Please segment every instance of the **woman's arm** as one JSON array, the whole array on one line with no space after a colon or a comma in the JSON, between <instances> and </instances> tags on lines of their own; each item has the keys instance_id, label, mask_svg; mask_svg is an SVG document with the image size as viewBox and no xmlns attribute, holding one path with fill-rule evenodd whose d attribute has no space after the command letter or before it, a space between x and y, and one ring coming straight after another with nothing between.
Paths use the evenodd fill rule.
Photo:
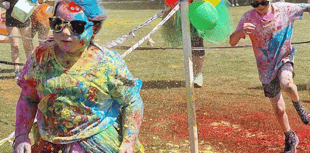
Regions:
<instances>
[{"instance_id":1,"label":"woman's arm","mask_svg":"<svg viewBox=\"0 0 310 153\"><path fill-rule=\"evenodd\" d=\"M121 124L122 138L122 142L119 148L119 153L132 153L139 142L138 140L138 136L143 117L143 110L144 108L142 99L140 95L140 91L142 87L142 80L137 78L135 79L132 75L128 69L124 60L120 56L117 52L111 51L107 51L107 53L114 57L113 62L110 66L112 71L109 75L109 93L113 100L117 101L120 105ZM106 63L105 65L110 65Z\"/></svg>"},{"instance_id":2,"label":"woman's arm","mask_svg":"<svg viewBox=\"0 0 310 153\"><path fill-rule=\"evenodd\" d=\"M121 87L114 93L121 93L122 96L116 99L120 102L120 103L122 107L121 110L122 123L120 124L122 125L121 129L122 133L122 141L121 145L119 149L121 153L132 153L136 145L138 138L138 136L143 117L143 110L144 108L142 98L141 98L139 93L142 86L142 81L139 79L133 79L135 80L130 80L128 83L126 80L126 86Z\"/></svg>"},{"instance_id":3,"label":"woman's arm","mask_svg":"<svg viewBox=\"0 0 310 153\"><path fill-rule=\"evenodd\" d=\"M14 143L15 151L18 153L30 152L31 150L31 143L28 134L30 133L34 120L37 110L37 102L32 102L28 100L28 101L23 99L23 94L25 94L25 90L24 92L22 91L21 95L18 101L16 109L16 116L15 135L15 139Z\"/></svg>"},{"instance_id":4,"label":"woman's arm","mask_svg":"<svg viewBox=\"0 0 310 153\"><path fill-rule=\"evenodd\" d=\"M37 86L36 82L31 75L33 71L31 69L31 60L27 60L27 61L22 71L18 80L18 84L21 88L22 90L19 99L17 103L16 112L15 136L14 147L15 152L19 153L30 152L31 150L30 140L28 136L30 132L36 115L37 109L37 105L40 101L37 92L36 88Z\"/></svg>"},{"instance_id":5,"label":"woman's arm","mask_svg":"<svg viewBox=\"0 0 310 153\"><path fill-rule=\"evenodd\" d=\"M125 107L123 107L122 114L122 132L123 137L122 144L119 150L122 151L119 153L126 153L126 151L131 153L134 151L134 147L135 147L143 117L143 104L142 100L140 96L137 96L133 102L133 103Z\"/></svg>"}]
</instances>

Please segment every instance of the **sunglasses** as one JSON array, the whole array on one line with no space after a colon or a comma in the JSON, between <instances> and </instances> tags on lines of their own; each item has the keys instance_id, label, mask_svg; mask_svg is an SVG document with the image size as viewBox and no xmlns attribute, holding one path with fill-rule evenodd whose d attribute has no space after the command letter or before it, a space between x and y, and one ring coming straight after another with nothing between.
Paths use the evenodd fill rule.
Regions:
<instances>
[{"instance_id":1,"label":"sunglasses","mask_svg":"<svg viewBox=\"0 0 310 153\"><path fill-rule=\"evenodd\" d=\"M67 22L61 19L54 16L55 17L50 17L49 20L50 27L54 32L58 33L61 32L67 25L67 27L73 34L78 35L82 34L84 32L86 23L85 21L78 21L74 20L74 21Z\"/></svg>"},{"instance_id":2,"label":"sunglasses","mask_svg":"<svg viewBox=\"0 0 310 153\"><path fill-rule=\"evenodd\" d=\"M259 5L265 6L269 5L269 1L265 1L259 2L255 1L257 2L251 3L251 5L254 9L255 8L259 7Z\"/></svg>"}]
</instances>

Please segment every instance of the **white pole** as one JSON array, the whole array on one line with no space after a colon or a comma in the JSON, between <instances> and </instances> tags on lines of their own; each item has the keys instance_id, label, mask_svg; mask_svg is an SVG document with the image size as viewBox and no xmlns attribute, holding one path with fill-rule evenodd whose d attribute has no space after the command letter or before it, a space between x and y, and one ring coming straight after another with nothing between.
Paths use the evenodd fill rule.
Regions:
<instances>
[{"instance_id":1,"label":"white pole","mask_svg":"<svg viewBox=\"0 0 310 153\"><path fill-rule=\"evenodd\" d=\"M198 153L198 139L197 128L196 119L195 108L194 99L193 92L194 94L193 75L193 65L192 61L191 44L190 32L188 16L188 0L181 0L181 16L182 20L181 21L182 25L183 43L184 62L185 72L185 77L187 100L188 123L189 127L190 151L192 153Z\"/></svg>"}]
</instances>

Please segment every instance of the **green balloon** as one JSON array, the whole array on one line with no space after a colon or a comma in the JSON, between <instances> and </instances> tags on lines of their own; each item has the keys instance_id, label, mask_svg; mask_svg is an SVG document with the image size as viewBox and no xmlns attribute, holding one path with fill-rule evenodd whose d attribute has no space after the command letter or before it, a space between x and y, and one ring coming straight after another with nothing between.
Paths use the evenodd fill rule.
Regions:
<instances>
[{"instance_id":1,"label":"green balloon","mask_svg":"<svg viewBox=\"0 0 310 153\"><path fill-rule=\"evenodd\" d=\"M191 22L194 27L200 30L210 30L214 28L217 24L218 23L219 15L217 9L209 2L201 0L197 0L199 1L194 1L190 4L189 9L189 18Z\"/></svg>"}]
</instances>

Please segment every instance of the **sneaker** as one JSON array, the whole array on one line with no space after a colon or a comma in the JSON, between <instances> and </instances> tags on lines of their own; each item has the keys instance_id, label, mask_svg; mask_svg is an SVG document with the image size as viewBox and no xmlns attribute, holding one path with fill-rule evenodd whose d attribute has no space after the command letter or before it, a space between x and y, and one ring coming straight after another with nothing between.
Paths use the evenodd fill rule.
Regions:
<instances>
[{"instance_id":1,"label":"sneaker","mask_svg":"<svg viewBox=\"0 0 310 153\"><path fill-rule=\"evenodd\" d=\"M237 2L236 4L237 8L239 5Z\"/></svg>"},{"instance_id":2,"label":"sneaker","mask_svg":"<svg viewBox=\"0 0 310 153\"><path fill-rule=\"evenodd\" d=\"M308 111L302 104L299 100L298 102L293 102L293 104L301 119L303 123L307 125L309 123L310 119L310 115Z\"/></svg>"},{"instance_id":3,"label":"sneaker","mask_svg":"<svg viewBox=\"0 0 310 153\"><path fill-rule=\"evenodd\" d=\"M17 80L19 77L21 72L18 70L14 72L15 74L15 79Z\"/></svg>"},{"instance_id":4,"label":"sneaker","mask_svg":"<svg viewBox=\"0 0 310 153\"><path fill-rule=\"evenodd\" d=\"M194 87L197 88L201 88L203 84L203 78L202 73L199 73L195 75L194 78Z\"/></svg>"},{"instance_id":5,"label":"sneaker","mask_svg":"<svg viewBox=\"0 0 310 153\"><path fill-rule=\"evenodd\" d=\"M231 7L234 7L236 5L232 4L231 3Z\"/></svg>"},{"instance_id":6,"label":"sneaker","mask_svg":"<svg viewBox=\"0 0 310 153\"><path fill-rule=\"evenodd\" d=\"M299 140L295 132L294 131L290 131L290 132L286 134L285 139L285 146L284 153L296 153L296 148L299 142Z\"/></svg>"}]
</instances>

